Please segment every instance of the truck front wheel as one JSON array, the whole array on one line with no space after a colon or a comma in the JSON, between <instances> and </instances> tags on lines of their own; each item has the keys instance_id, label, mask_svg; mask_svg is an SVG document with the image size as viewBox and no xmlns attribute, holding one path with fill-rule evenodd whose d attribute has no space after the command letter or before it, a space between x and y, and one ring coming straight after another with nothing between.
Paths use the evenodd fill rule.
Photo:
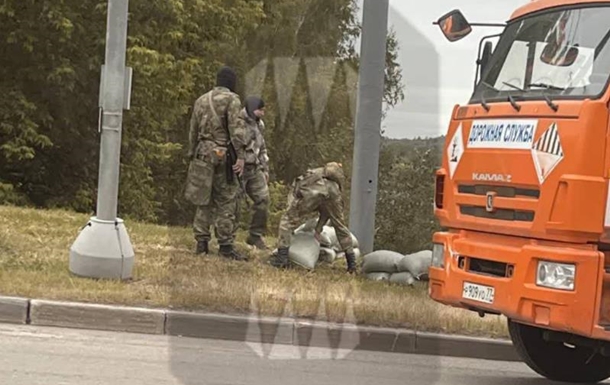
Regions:
<instances>
[{"instance_id":1,"label":"truck front wheel","mask_svg":"<svg viewBox=\"0 0 610 385\"><path fill-rule=\"evenodd\" d=\"M544 329L517 323L508 319L508 330L514 346L517 352L524 362L533 370L542 376L554 381L577 383L595 383L600 382L610 377L610 358L595 352L594 348L579 346L569 347L560 342L546 341L543 337Z\"/></svg>"}]
</instances>

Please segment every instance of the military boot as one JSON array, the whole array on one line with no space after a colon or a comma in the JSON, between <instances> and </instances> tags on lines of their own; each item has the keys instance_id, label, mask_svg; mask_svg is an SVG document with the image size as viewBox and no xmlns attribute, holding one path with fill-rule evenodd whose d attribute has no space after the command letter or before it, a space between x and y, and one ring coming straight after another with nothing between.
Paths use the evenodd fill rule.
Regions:
<instances>
[{"instance_id":1,"label":"military boot","mask_svg":"<svg viewBox=\"0 0 610 385\"><path fill-rule=\"evenodd\" d=\"M238 261L247 261L248 259L247 257L241 254L234 249L233 245L221 245L219 249L219 253L222 257Z\"/></svg>"},{"instance_id":2,"label":"military boot","mask_svg":"<svg viewBox=\"0 0 610 385\"><path fill-rule=\"evenodd\" d=\"M249 236L246 241L247 244L255 247L259 249L260 250L267 250L267 247L263 239L259 236L249 235Z\"/></svg>"},{"instance_id":3,"label":"military boot","mask_svg":"<svg viewBox=\"0 0 610 385\"><path fill-rule=\"evenodd\" d=\"M345 254L347 265L347 272L350 274L357 274L356 259L355 255L352 251L352 253L347 253Z\"/></svg>"},{"instance_id":4,"label":"military boot","mask_svg":"<svg viewBox=\"0 0 610 385\"><path fill-rule=\"evenodd\" d=\"M196 254L208 254L209 252L208 241L204 241L202 240L197 242L196 250Z\"/></svg>"},{"instance_id":5,"label":"military boot","mask_svg":"<svg viewBox=\"0 0 610 385\"><path fill-rule=\"evenodd\" d=\"M289 249L287 248L279 248L277 254L270 259L270 264L275 267L278 268L285 268L289 267L289 259L288 261Z\"/></svg>"}]
</instances>

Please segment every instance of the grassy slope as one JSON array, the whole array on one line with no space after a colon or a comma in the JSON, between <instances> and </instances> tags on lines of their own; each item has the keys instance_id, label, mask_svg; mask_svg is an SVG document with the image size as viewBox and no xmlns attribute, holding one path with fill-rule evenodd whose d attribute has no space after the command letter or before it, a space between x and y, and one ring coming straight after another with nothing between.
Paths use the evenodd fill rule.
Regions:
<instances>
[{"instance_id":1,"label":"grassy slope","mask_svg":"<svg viewBox=\"0 0 610 385\"><path fill-rule=\"evenodd\" d=\"M174 228L131 222L126 223L136 254L136 262L133 281L127 282L91 280L72 276L68 270L69 249L88 217L70 212L57 210L47 211L0 206L0 294L39 298L115 304L235 313L251 312L253 295L257 300L258 312L267 315L282 315L289 293L293 293L292 316L324 318L333 322L342 322L346 313L346 298L352 298L354 318L348 321L377 326L403 327L424 331L507 337L504 319L499 317L479 318L476 314L439 305L427 298L427 287L408 288L382 282L372 282L361 277L351 278L344 274L345 264L344 260L336 261L333 266L320 266L314 273L301 270L279 271L265 265L267 255L250 250L243 242L245 234L240 234L238 248L250 254L253 260L248 263L229 262L215 256L197 257L192 252L194 245L190 228ZM267 242L272 245L273 239L268 237ZM212 252L216 253L216 246L212 245Z\"/></svg>"}]
</instances>

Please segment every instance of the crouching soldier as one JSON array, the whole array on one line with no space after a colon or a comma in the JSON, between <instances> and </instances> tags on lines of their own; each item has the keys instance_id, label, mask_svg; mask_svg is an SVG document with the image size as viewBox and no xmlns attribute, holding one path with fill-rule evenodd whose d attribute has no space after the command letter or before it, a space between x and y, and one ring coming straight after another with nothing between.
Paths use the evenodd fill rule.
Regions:
<instances>
[{"instance_id":1,"label":"crouching soldier","mask_svg":"<svg viewBox=\"0 0 610 385\"><path fill-rule=\"evenodd\" d=\"M288 258L292 233L302 222L304 218L315 212L320 216L315 229L315 234L318 241L324 226L328 220L335 230L342 249L345 253L348 273L356 273L356 265L351 234L344 222L342 190L345 179L341 164L335 162L331 162L322 167L310 170L296 179L288 196L288 208L282 217L279 225L278 250L277 255L271 258L270 263L274 266L280 268L288 267L289 263Z\"/></svg>"}]
</instances>

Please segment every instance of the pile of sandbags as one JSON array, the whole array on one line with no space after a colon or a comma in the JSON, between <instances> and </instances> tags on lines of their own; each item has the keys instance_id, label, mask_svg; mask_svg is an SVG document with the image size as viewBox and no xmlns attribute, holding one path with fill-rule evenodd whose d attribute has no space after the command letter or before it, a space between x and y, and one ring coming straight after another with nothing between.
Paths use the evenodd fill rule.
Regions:
<instances>
[{"instance_id":1,"label":"pile of sandbags","mask_svg":"<svg viewBox=\"0 0 610 385\"><path fill-rule=\"evenodd\" d=\"M395 283L407 285L413 285L416 280L423 280L427 279L428 269L431 263L432 252L427 250L422 251L413 254L405 255L392 251L386 250L378 250L364 256L362 271L367 278L372 280L379 281L383 280Z\"/></svg>"},{"instance_id":2,"label":"pile of sandbags","mask_svg":"<svg viewBox=\"0 0 610 385\"><path fill-rule=\"evenodd\" d=\"M320 263L332 263L339 258L344 258L344 254L341 249L335 230L332 226L325 225L321 233L319 242L314 238L315 228L317 222L317 218L309 220L296 229L292 236L289 254L289 260L294 264L309 270L313 270ZM357 259L361 254L358 245L358 241L352 233L352 243ZM274 254L278 252L275 249Z\"/></svg>"}]
</instances>

